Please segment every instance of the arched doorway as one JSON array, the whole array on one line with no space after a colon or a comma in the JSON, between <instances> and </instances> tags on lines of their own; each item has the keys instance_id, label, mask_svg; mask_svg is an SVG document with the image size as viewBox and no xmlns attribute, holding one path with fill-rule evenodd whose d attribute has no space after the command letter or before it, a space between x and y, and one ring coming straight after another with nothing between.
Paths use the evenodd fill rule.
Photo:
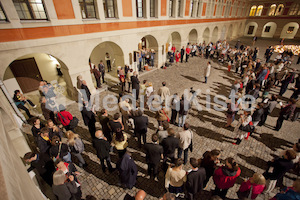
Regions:
<instances>
[{"instance_id":1,"label":"arched doorway","mask_svg":"<svg viewBox=\"0 0 300 200\"><path fill-rule=\"evenodd\" d=\"M201 42L204 42L205 41L207 45L210 41L209 38L210 40L210 31L208 27L204 30L202 37L203 41Z\"/></svg>"},{"instance_id":2,"label":"arched doorway","mask_svg":"<svg viewBox=\"0 0 300 200\"><path fill-rule=\"evenodd\" d=\"M222 28L220 38L221 40L225 40L226 36L226 27L225 24Z\"/></svg>"},{"instance_id":3,"label":"arched doorway","mask_svg":"<svg viewBox=\"0 0 300 200\"><path fill-rule=\"evenodd\" d=\"M227 36L226 35L226 40L230 40L234 38L233 31L233 25L231 24L228 29Z\"/></svg>"},{"instance_id":4,"label":"arched doorway","mask_svg":"<svg viewBox=\"0 0 300 200\"><path fill-rule=\"evenodd\" d=\"M194 29L190 31L188 41L192 44L194 44L198 42L197 40L198 38L198 34L196 30Z\"/></svg>"},{"instance_id":5,"label":"arched doorway","mask_svg":"<svg viewBox=\"0 0 300 200\"><path fill-rule=\"evenodd\" d=\"M283 27L283 28L281 32L280 38L293 39L297 33L297 32L299 28L299 24L295 22L291 22L287 24Z\"/></svg>"},{"instance_id":6,"label":"arched doorway","mask_svg":"<svg viewBox=\"0 0 300 200\"><path fill-rule=\"evenodd\" d=\"M105 69L105 77L114 79L118 76L117 71L117 67L119 66L124 67L124 55L122 50L116 43L108 41L99 44L94 48L90 55L90 59L91 63L98 66L98 65L102 59ZM111 69L112 70L108 73L107 63L105 59L106 53L108 53L110 57ZM96 86L96 82L93 75L92 77L93 81Z\"/></svg>"},{"instance_id":7,"label":"arched doorway","mask_svg":"<svg viewBox=\"0 0 300 200\"><path fill-rule=\"evenodd\" d=\"M153 52L153 50L155 54L154 55L154 66L157 67L158 65L157 66L158 61L157 57L158 51L158 43L155 37L151 35L147 35L145 36L141 39L141 40L138 45L138 49L142 49L143 48L148 49L149 52Z\"/></svg>"},{"instance_id":8,"label":"arched doorway","mask_svg":"<svg viewBox=\"0 0 300 200\"><path fill-rule=\"evenodd\" d=\"M272 38L274 35L277 28L277 24L273 22L269 22L265 24L262 31L261 37L265 37Z\"/></svg>"},{"instance_id":9,"label":"arched doorway","mask_svg":"<svg viewBox=\"0 0 300 200\"><path fill-rule=\"evenodd\" d=\"M180 50L181 48L181 37L179 33L178 32L174 32L169 36L166 46L166 51L169 51L173 45L175 46L176 50Z\"/></svg>"},{"instance_id":10,"label":"arched doorway","mask_svg":"<svg viewBox=\"0 0 300 200\"><path fill-rule=\"evenodd\" d=\"M23 93L35 103L38 104L39 102L40 94L38 90L40 81L44 80L51 84L54 88L54 92L56 95L56 102L59 104L67 105L73 101L69 100L71 99L75 100L77 97L75 93L71 78L69 74L69 70L67 66L59 59L52 55L44 53L34 53L25 55L16 59L7 67L3 77L4 84L12 97L14 90L19 90ZM58 71L61 71L62 75L58 73Z\"/></svg>"},{"instance_id":11,"label":"arched doorway","mask_svg":"<svg viewBox=\"0 0 300 200\"><path fill-rule=\"evenodd\" d=\"M213 30L211 40L211 42L215 43L216 41L217 43L218 37L218 27L216 26Z\"/></svg>"}]
</instances>

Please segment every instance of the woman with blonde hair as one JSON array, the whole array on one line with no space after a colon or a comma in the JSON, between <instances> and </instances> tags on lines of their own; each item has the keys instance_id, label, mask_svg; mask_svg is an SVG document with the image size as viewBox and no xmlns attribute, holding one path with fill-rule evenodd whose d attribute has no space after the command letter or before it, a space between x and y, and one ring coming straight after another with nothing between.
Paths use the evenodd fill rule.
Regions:
<instances>
[{"instance_id":1,"label":"woman with blonde hair","mask_svg":"<svg viewBox=\"0 0 300 200\"><path fill-rule=\"evenodd\" d=\"M183 170L183 161L181 158L177 158L174 162L174 166L173 167L169 166L165 176L165 188L171 193L175 193L173 194L179 195L179 194L183 195L184 189L184 183L186 182L187 178L185 170Z\"/></svg>"},{"instance_id":2,"label":"woman with blonde hair","mask_svg":"<svg viewBox=\"0 0 300 200\"><path fill-rule=\"evenodd\" d=\"M67 139L68 139L67 143L69 147L72 154L78 158L79 162L79 167L83 167L87 165L83 158L81 154L84 150L84 145L81 139L78 134L75 134L75 133L71 131L67 131L66 134Z\"/></svg>"},{"instance_id":3,"label":"woman with blonde hair","mask_svg":"<svg viewBox=\"0 0 300 200\"><path fill-rule=\"evenodd\" d=\"M254 174L251 178L246 181L242 183L237 194L239 198L239 199L243 200L250 199L256 199L256 197L264 191L266 183L266 179L265 178L262 174L256 173L254 173Z\"/></svg>"},{"instance_id":4,"label":"woman with blonde hair","mask_svg":"<svg viewBox=\"0 0 300 200\"><path fill-rule=\"evenodd\" d=\"M74 180L74 176L73 175L69 175L68 178L62 170L57 170L53 175L53 184L52 188L53 192L58 199L59 200L74 200L78 199L75 195L78 191L78 189Z\"/></svg>"}]
</instances>

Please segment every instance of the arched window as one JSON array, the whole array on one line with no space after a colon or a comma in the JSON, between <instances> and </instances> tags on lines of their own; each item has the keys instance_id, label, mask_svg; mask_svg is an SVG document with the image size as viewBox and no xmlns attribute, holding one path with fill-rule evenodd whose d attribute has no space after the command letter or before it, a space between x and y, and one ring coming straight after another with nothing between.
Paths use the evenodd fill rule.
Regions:
<instances>
[{"instance_id":1,"label":"arched window","mask_svg":"<svg viewBox=\"0 0 300 200\"><path fill-rule=\"evenodd\" d=\"M250 10L249 16L254 16L256 12L257 6L252 6Z\"/></svg>"},{"instance_id":2,"label":"arched window","mask_svg":"<svg viewBox=\"0 0 300 200\"><path fill-rule=\"evenodd\" d=\"M259 6L258 7L256 12L256 16L261 16L262 10L263 10L263 6L261 5Z\"/></svg>"},{"instance_id":3,"label":"arched window","mask_svg":"<svg viewBox=\"0 0 300 200\"><path fill-rule=\"evenodd\" d=\"M282 4L280 4L277 8L275 15L277 16L278 15L282 15L284 9L284 5Z\"/></svg>"},{"instance_id":4,"label":"arched window","mask_svg":"<svg viewBox=\"0 0 300 200\"><path fill-rule=\"evenodd\" d=\"M276 8L276 4L272 4L270 8L268 16L269 15L270 16L274 16L275 14Z\"/></svg>"},{"instance_id":5,"label":"arched window","mask_svg":"<svg viewBox=\"0 0 300 200\"><path fill-rule=\"evenodd\" d=\"M289 15L297 15L299 9L300 12L299 7L300 4L296 4L298 3L294 4L293 4L289 11Z\"/></svg>"}]
</instances>

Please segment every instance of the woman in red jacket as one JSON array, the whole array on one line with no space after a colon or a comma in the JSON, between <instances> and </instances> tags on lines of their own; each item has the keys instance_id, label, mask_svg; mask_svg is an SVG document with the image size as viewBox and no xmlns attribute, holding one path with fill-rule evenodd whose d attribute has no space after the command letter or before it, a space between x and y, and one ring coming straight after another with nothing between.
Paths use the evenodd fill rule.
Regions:
<instances>
[{"instance_id":1,"label":"woman in red jacket","mask_svg":"<svg viewBox=\"0 0 300 200\"><path fill-rule=\"evenodd\" d=\"M256 197L264 191L266 183L266 179L265 178L262 174L256 173L250 179L242 183L240 187L238 192L237 192L239 199L243 200L245 199L249 199L253 200L257 198Z\"/></svg>"},{"instance_id":2,"label":"woman in red jacket","mask_svg":"<svg viewBox=\"0 0 300 200\"><path fill-rule=\"evenodd\" d=\"M229 188L233 187L235 183L238 176L240 176L241 172L241 171L236 162L233 158L230 157L226 159L226 163L225 166L222 166L215 171L213 178L214 182L216 186L214 194L219 196L223 199L224 199L227 193Z\"/></svg>"},{"instance_id":3,"label":"woman in red jacket","mask_svg":"<svg viewBox=\"0 0 300 200\"><path fill-rule=\"evenodd\" d=\"M70 126L70 123L73 118L72 114L67 111L65 111L65 107L63 105L59 105L59 112L57 114L57 118L66 129L67 130L71 130L69 124ZM72 130L73 132L75 131L73 130Z\"/></svg>"}]
</instances>

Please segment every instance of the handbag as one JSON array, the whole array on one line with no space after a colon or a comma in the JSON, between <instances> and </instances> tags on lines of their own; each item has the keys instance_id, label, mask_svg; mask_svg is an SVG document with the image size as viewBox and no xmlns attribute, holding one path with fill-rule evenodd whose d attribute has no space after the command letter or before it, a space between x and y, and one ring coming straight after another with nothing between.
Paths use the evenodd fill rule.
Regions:
<instances>
[{"instance_id":1,"label":"handbag","mask_svg":"<svg viewBox=\"0 0 300 200\"><path fill-rule=\"evenodd\" d=\"M248 124L245 126L244 126L241 124L239 128L239 130L247 132L254 132L255 127L252 125Z\"/></svg>"},{"instance_id":2,"label":"handbag","mask_svg":"<svg viewBox=\"0 0 300 200\"><path fill-rule=\"evenodd\" d=\"M170 122L170 121L169 117L168 117L163 109L162 110L164 114L167 118L167 121Z\"/></svg>"},{"instance_id":3,"label":"handbag","mask_svg":"<svg viewBox=\"0 0 300 200\"><path fill-rule=\"evenodd\" d=\"M54 162L59 158L61 150L62 143L60 143L59 148L59 150L57 156L52 158L53 162Z\"/></svg>"},{"instance_id":4,"label":"handbag","mask_svg":"<svg viewBox=\"0 0 300 200\"><path fill-rule=\"evenodd\" d=\"M69 126L70 129L73 129L77 127L79 121L77 117L72 117L74 118L70 121Z\"/></svg>"}]
</instances>

